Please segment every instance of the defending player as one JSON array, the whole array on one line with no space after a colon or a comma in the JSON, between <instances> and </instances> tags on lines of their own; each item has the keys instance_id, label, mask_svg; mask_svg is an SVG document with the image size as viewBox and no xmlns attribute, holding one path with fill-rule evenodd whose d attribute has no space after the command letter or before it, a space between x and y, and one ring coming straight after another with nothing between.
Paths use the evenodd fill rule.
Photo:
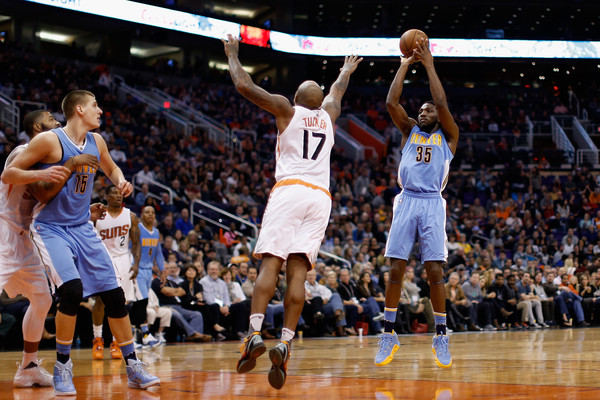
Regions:
<instances>
[{"instance_id":1,"label":"defending player","mask_svg":"<svg viewBox=\"0 0 600 400\"><path fill-rule=\"evenodd\" d=\"M33 209L37 201L30 193L26 185L10 185L0 182L0 237L2 238L0 250L0 291L5 290L11 298L21 293L29 299L30 305L24 317L22 326L24 345L23 359L17 370L14 380L15 387L52 386L52 376L41 366L37 357L39 344L43 333L45 319L52 302L47 280L42 263L29 237L29 230ZM37 110L29 113L25 116L23 123L27 135L32 138L43 131L60 127L60 123L47 111ZM68 173L65 167L58 167L40 174L38 178L43 181L55 182ZM5 168L28 146L22 145L15 148L8 156Z\"/></svg>"},{"instance_id":2,"label":"defending player","mask_svg":"<svg viewBox=\"0 0 600 400\"><path fill-rule=\"evenodd\" d=\"M133 282L138 273L140 258L139 220L131 210L123 206L123 196L116 186L111 186L106 189L107 209L106 218L96 221L96 228L113 261L118 281L124 292L126 301L130 302L135 301L134 287ZM100 297L96 297L92 313L94 340L92 350L93 359L99 360L103 359L103 352L104 346L102 335L104 312L104 305ZM113 340L110 346L110 354L112 359L119 359L123 356L113 335ZM133 256L133 265L130 257Z\"/></svg>"},{"instance_id":3,"label":"defending player","mask_svg":"<svg viewBox=\"0 0 600 400\"><path fill-rule=\"evenodd\" d=\"M304 302L305 293L304 284L307 272L315 262L329 219L331 208L331 196L329 192L331 150L334 144L334 124L341 111L341 100L347 88L350 76L363 59L355 56L347 57L339 75L325 98L319 85L313 81L305 81L299 86L294 99L294 107L286 97L271 94L255 84L244 70L238 58L239 41L229 34L228 41L223 40L225 51L228 58L231 76L236 88L243 96L275 116L278 129L277 158L275 175L277 182L272 191L264 215L262 227L255 250L255 256L262 259L259 276L256 281L251 309L249 333L237 365L237 371L242 374L255 368L257 358L265 352L266 348L260 336L260 332L267 306L274 293L277 278L283 263L287 261L286 270L287 289L284 300L285 310L281 342L268 353L273 364L269 373L269 382L275 389L281 389L285 383L291 343Z\"/></svg>"},{"instance_id":4,"label":"defending player","mask_svg":"<svg viewBox=\"0 0 600 400\"><path fill-rule=\"evenodd\" d=\"M398 182L403 191L394 199L393 219L386 247L386 257L391 258L390 280L386 292L384 330L379 342L379 350L375 359L376 365L380 366L388 364L399 347L397 336L393 331L401 291L402 281L408 258L417 236L421 252L421 259L425 266L431 287L431 296L437 333L433 339L433 350L439 367L451 367L452 359L448 349L448 337L446 333L445 292L442 267L447 257L445 228L446 216L446 203L441 194L447 182L450 163L455 153L459 136L458 128L448 108L445 92L434 68L433 57L429 49L429 41L420 41L411 58L401 58L401 65L390 88L386 101L388 110L395 124L402 131L402 159L399 167ZM405 77L410 65L418 61L422 63L428 74L433 102L424 102L419 111L418 122L409 117L399 102Z\"/></svg>"},{"instance_id":5,"label":"defending player","mask_svg":"<svg viewBox=\"0 0 600 400\"><path fill-rule=\"evenodd\" d=\"M72 380L72 364L70 354L78 307L84 296L97 295L102 298L112 331L116 338L125 360L129 386L143 389L160 383L159 379L146 372L136 355L123 291L118 284L111 258L89 220L90 214L89 209L94 179L98 165L126 197L134 190L110 156L104 139L100 135L89 131L99 127L102 112L93 93L82 90L75 90L66 95L62 103L63 112L67 120L67 126L38 134L3 173L2 180L10 184L28 184L39 180L40 174L63 165L70 156L87 155L96 161L70 169L68 176L61 178L59 183L66 182L57 195L35 213L31 231L33 239L52 280L58 289L59 305L55 320L56 324L57 360L54 370L53 383L56 395L75 395L76 390ZM39 170L28 170L37 163Z\"/></svg>"}]
</instances>

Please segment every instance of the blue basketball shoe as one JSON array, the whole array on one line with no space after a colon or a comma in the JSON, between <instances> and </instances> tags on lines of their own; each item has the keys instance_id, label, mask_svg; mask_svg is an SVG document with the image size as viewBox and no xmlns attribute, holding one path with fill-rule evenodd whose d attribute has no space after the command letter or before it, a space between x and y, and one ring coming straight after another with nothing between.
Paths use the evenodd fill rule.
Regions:
<instances>
[{"instance_id":1,"label":"blue basketball shoe","mask_svg":"<svg viewBox=\"0 0 600 400\"><path fill-rule=\"evenodd\" d=\"M75 395L77 393L73 383L73 371L72 373L73 364L70 358L67 363L63 364L57 360L54 368L53 379L53 383L54 391L57 396L66 395L64 396Z\"/></svg>"},{"instance_id":2,"label":"blue basketball shoe","mask_svg":"<svg viewBox=\"0 0 600 400\"><path fill-rule=\"evenodd\" d=\"M379 349L376 355L375 360L375 364L378 366L382 366L386 365L391 362L395 353L399 348L400 344L396 334L393 330L391 333L384 332L380 337L378 345Z\"/></svg>"},{"instance_id":3,"label":"blue basketball shoe","mask_svg":"<svg viewBox=\"0 0 600 400\"><path fill-rule=\"evenodd\" d=\"M438 335L436 334L433 338L432 346L432 350L436 357L436 362L439 367L445 368L449 368L452 364L452 358L449 352L448 345L449 347L449 337L446 335Z\"/></svg>"},{"instance_id":4,"label":"blue basketball shoe","mask_svg":"<svg viewBox=\"0 0 600 400\"><path fill-rule=\"evenodd\" d=\"M160 379L157 377L152 375L145 370L144 367L145 364L139 360L128 359L126 369L128 380L128 386L132 388L145 389L152 386L160 384Z\"/></svg>"}]
</instances>

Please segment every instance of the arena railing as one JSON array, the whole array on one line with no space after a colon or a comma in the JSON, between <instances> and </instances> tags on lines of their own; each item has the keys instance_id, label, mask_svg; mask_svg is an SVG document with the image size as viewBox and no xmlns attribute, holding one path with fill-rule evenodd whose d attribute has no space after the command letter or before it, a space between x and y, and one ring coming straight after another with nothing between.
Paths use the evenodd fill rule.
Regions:
<instances>
[{"instance_id":1,"label":"arena railing","mask_svg":"<svg viewBox=\"0 0 600 400\"><path fill-rule=\"evenodd\" d=\"M231 220L239 222L241 226L248 226L252 231L254 235L246 235L244 232L236 231L236 233L247 236L253 241L257 240L259 230L258 226L248 220L244 219L207 202L196 199L190 203L190 217L192 225L194 224L194 217L199 218L219 227L228 230L229 226L224 220L232 221ZM195 206L198 206L198 210Z\"/></svg>"},{"instance_id":2,"label":"arena railing","mask_svg":"<svg viewBox=\"0 0 600 400\"><path fill-rule=\"evenodd\" d=\"M112 77L113 92L115 93L120 104L124 104L127 93L128 94L145 104L149 109L160 114L162 114L175 126L177 133L183 136L189 134L193 127L193 123L183 116L171 110L164 107L164 104L147 95L141 91L130 86L126 83L123 77L117 74L113 74Z\"/></svg>"},{"instance_id":3,"label":"arena railing","mask_svg":"<svg viewBox=\"0 0 600 400\"><path fill-rule=\"evenodd\" d=\"M573 115L572 120L573 131L572 131L574 139L578 146L577 155L578 162L577 160L576 162L578 165L583 162L588 162L594 165L598 165L598 149L597 147L588 133L584 128L577 117ZM581 162L578 161L581 156ZM580 150L585 150L581 152Z\"/></svg>"},{"instance_id":4,"label":"arena railing","mask_svg":"<svg viewBox=\"0 0 600 400\"><path fill-rule=\"evenodd\" d=\"M173 189L161 183L151 179L139 176L140 171L132 176L131 184L133 185L134 191L131 196L135 196L136 191L141 191L142 183L147 183L149 186L149 190L148 195L151 197L160 201L162 200L161 193L165 192L169 194L169 200L171 204L173 203L174 193ZM156 189L159 188L160 192ZM156 192L158 191L158 195Z\"/></svg>"},{"instance_id":5,"label":"arena railing","mask_svg":"<svg viewBox=\"0 0 600 400\"><path fill-rule=\"evenodd\" d=\"M356 160L364 160L365 147L357 141L349 134L343 129L339 126L336 126L335 131L335 138L336 146L333 151L340 151L337 149L341 148L343 149L347 157Z\"/></svg>"},{"instance_id":6,"label":"arena railing","mask_svg":"<svg viewBox=\"0 0 600 400\"><path fill-rule=\"evenodd\" d=\"M178 112L187 118L196 125L206 129L209 135L210 139L216 142L224 138L224 144L229 148L237 152L241 151L241 145L231 130L225 125L208 116L181 100L155 87L151 87L150 93L161 100L170 102L170 107Z\"/></svg>"},{"instance_id":7,"label":"arena railing","mask_svg":"<svg viewBox=\"0 0 600 400\"><path fill-rule=\"evenodd\" d=\"M551 122L551 126L552 138L557 148L565 153L565 157L570 163L574 163L575 153L575 149L573 145L569 139L563 128L554 115L550 117Z\"/></svg>"}]
</instances>

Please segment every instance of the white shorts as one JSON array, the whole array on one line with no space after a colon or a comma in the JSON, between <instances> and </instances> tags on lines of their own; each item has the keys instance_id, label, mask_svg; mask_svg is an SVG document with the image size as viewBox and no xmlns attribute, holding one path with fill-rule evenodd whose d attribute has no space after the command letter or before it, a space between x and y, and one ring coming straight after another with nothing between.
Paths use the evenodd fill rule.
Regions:
<instances>
[{"instance_id":1,"label":"white shorts","mask_svg":"<svg viewBox=\"0 0 600 400\"><path fill-rule=\"evenodd\" d=\"M131 277L131 269L132 263L131 259L130 254L125 254L115 257L111 257L115 268L115 272L117 277L117 281L119 285L123 290L125 294L125 299L128 301L135 301L134 283Z\"/></svg>"},{"instance_id":2,"label":"white shorts","mask_svg":"<svg viewBox=\"0 0 600 400\"><path fill-rule=\"evenodd\" d=\"M28 232L23 230L17 231L16 227L11 226L8 222L1 218L0 219L0 291L4 289L11 298L21 293L27 297L35 293L45 293L50 291L49 286L43 264L35 249Z\"/></svg>"},{"instance_id":3,"label":"white shorts","mask_svg":"<svg viewBox=\"0 0 600 400\"><path fill-rule=\"evenodd\" d=\"M275 187L271 194L264 213L262 225L254 252L254 256L261 259L263 254L270 254L286 260L290 254L305 254L312 266L316 261L318 254L329 220L332 204L331 199L325 191L298 184Z\"/></svg>"}]
</instances>

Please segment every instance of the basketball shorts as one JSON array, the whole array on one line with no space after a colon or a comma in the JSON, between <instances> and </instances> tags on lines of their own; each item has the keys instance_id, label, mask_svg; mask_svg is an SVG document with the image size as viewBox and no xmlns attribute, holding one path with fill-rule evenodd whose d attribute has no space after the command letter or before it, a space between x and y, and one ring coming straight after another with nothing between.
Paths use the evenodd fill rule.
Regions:
<instances>
[{"instance_id":1,"label":"basketball shorts","mask_svg":"<svg viewBox=\"0 0 600 400\"><path fill-rule=\"evenodd\" d=\"M130 254L123 254L112 258L118 283L124 291L126 300L129 301L135 301L134 285L131 276L132 274L131 269L132 263L131 259Z\"/></svg>"},{"instance_id":2,"label":"basketball shorts","mask_svg":"<svg viewBox=\"0 0 600 400\"><path fill-rule=\"evenodd\" d=\"M263 254L271 254L284 260L291 254L305 254L312 266L316 261L329 219L331 208L331 199L325 191L300 184L294 184L277 187L272 191L264 213L262 226L253 256L261 259Z\"/></svg>"},{"instance_id":3,"label":"basketball shorts","mask_svg":"<svg viewBox=\"0 0 600 400\"><path fill-rule=\"evenodd\" d=\"M22 293L27 297L33 294L49 292L49 286L42 262L36 251L27 231L19 229L0 217L0 291L5 290L10 298Z\"/></svg>"},{"instance_id":4,"label":"basketball shorts","mask_svg":"<svg viewBox=\"0 0 600 400\"><path fill-rule=\"evenodd\" d=\"M446 262L447 256L445 224L446 220L446 202L439 193L431 194L417 194L404 190L394 198L392 223L386 247L385 257L408 260L416 239L418 240L421 256L421 262L430 261L439 261Z\"/></svg>"},{"instance_id":5,"label":"basketball shorts","mask_svg":"<svg viewBox=\"0 0 600 400\"><path fill-rule=\"evenodd\" d=\"M149 292L153 278L153 272L151 268L139 268L139 271L134 283L135 292L134 295L135 301L140 300L147 299L149 295Z\"/></svg>"},{"instance_id":6,"label":"basketball shorts","mask_svg":"<svg viewBox=\"0 0 600 400\"><path fill-rule=\"evenodd\" d=\"M84 298L98 293L114 289L119 287L112 260L100 237L90 222L75 226L61 226L34 221L31 226L32 238L47 269L47 273L54 284L58 289L63 283L76 279L81 279L84 291Z\"/></svg>"}]
</instances>

